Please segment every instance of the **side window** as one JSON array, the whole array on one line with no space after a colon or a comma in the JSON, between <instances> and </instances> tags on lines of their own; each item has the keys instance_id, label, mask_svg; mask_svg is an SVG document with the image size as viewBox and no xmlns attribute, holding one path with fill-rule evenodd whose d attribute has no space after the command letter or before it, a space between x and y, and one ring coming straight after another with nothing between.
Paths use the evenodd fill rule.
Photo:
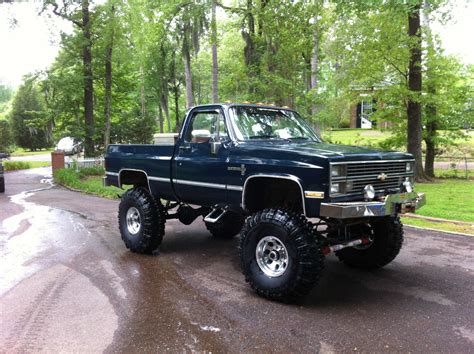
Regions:
<instances>
[{"instance_id":1,"label":"side window","mask_svg":"<svg viewBox=\"0 0 474 354\"><path fill-rule=\"evenodd\" d=\"M224 120L221 114L215 111L209 112L197 112L192 118L191 124L189 125L185 135L185 142L202 143L208 143L212 140L218 140L218 125L219 123L220 134L222 140L222 137L227 137L227 132L225 128Z\"/></svg>"}]
</instances>

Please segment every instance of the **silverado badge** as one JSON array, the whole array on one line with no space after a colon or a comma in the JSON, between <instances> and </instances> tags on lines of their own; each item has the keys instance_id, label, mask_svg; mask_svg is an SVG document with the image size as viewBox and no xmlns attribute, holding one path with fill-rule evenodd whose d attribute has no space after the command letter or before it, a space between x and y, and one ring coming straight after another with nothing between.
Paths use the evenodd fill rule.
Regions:
<instances>
[{"instance_id":1,"label":"silverado badge","mask_svg":"<svg viewBox=\"0 0 474 354\"><path fill-rule=\"evenodd\" d=\"M384 173L382 173L378 175L377 178L378 179L383 182L384 181L385 181L388 176Z\"/></svg>"},{"instance_id":2,"label":"silverado badge","mask_svg":"<svg viewBox=\"0 0 474 354\"><path fill-rule=\"evenodd\" d=\"M241 172L241 175L244 176L246 172L246 168L244 164L240 164L242 165L239 167L228 167L227 170L230 171L237 171Z\"/></svg>"}]
</instances>

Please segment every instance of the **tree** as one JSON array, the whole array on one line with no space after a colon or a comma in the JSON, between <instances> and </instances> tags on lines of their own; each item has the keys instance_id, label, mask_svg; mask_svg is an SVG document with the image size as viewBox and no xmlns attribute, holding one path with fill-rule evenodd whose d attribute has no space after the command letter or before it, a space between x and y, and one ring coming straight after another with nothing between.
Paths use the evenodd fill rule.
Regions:
<instances>
[{"instance_id":1,"label":"tree","mask_svg":"<svg viewBox=\"0 0 474 354\"><path fill-rule=\"evenodd\" d=\"M410 92L407 104L407 151L413 155L415 160L415 173L416 179L421 180L425 179L422 162L422 115L421 102L422 80L422 63L421 30L420 18L421 2L417 2L408 10L408 34L410 41L410 55L408 69L408 88Z\"/></svg>"},{"instance_id":2,"label":"tree","mask_svg":"<svg viewBox=\"0 0 474 354\"><path fill-rule=\"evenodd\" d=\"M5 119L0 119L0 152L2 152L9 151L12 140L11 131L9 121Z\"/></svg>"},{"instance_id":3,"label":"tree","mask_svg":"<svg viewBox=\"0 0 474 354\"><path fill-rule=\"evenodd\" d=\"M109 6L108 15L109 13L109 26L107 26L106 39L107 43L105 51L105 67L104 90L104 113L105 123L104 142L104 146L106 149L110 142L110 137L111 123L110 119L111 115L112 87L112 64L114 43L115 29L115 5L113 2L108 4Z\"/></svg>"},{"instance_id":4,"label":"tree","mask_svg":"<svg viewBox=\"0 0 474 354\"><path fill-rule=\"evenodd\" d=\"M14 98L12 107L9 118L11 122L14 142L20 147L29 149L33 151L51 146L50 134L52 126L50 120L47 115L41 96L37 88L35 78L31 77L26 77L23 84L18 89Z\"/></svg>"},{"instance_id":5,"label":"tree","mask_svg":"<svg viewBox=\"0 0 474 354\"><path fill-rule=\"evenodd\" d=\"M217 45L217 32L216 9L216 1L212 0L211 28L211 39L212 61L212 99L213 103L217 103L219 101L218 90L218 68Z\"/></svg>"},{"instance_id":6,"label":"tree","mask_svg":"<svg viewBox=\"0 0 474 354\"><path fill-rule=\"evenodd\" d=\"M94 98L92 60L91 21L89 0L81 0L79 8L74 6L74 2L63 1L61 8L55 0L45 0L43 9L50 7L55 15L70 21L80 29L82 34L82 49L83 77L83 90L84 94L83 98L85 130L85 140L84 147L86 156L93 156L95 148L94 139L95 128L94 117ZM79 10L81 15L79 20L78 15Z\"/></svg>"}]
</instances>

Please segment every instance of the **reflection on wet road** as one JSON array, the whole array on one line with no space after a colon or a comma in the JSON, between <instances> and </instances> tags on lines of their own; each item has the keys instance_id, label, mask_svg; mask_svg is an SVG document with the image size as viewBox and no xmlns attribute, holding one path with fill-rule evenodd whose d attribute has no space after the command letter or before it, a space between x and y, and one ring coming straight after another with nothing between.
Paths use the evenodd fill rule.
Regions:
<instances>
[{"instance_id":1,"label":"reflection on wet road","mask_svg":"<svg viewBox=\"0 0 474 354\"><path fill-rule=\"evenodd\" d=\"M116 220L118 202L72 192L52 185L48 169L37 169L26 172L13 172L6 175L6 195L0 195L0 352L70 351L89 352L183 351L322 352L349 351L437 351L474 352L474 260L474 238L407 229L406 245L397 260L385 269L369 273L347 268L332 257L327 258L326 272L320 284L307 299L296 305L283 305L262 299L253 294L243 280L237 260L237 239L226 241L213 239L199 221L188 227L171 220L167 223L165 239L159 252L153 256L138 255L127 251L121 242Z\"/></svg>"}]
</instances>

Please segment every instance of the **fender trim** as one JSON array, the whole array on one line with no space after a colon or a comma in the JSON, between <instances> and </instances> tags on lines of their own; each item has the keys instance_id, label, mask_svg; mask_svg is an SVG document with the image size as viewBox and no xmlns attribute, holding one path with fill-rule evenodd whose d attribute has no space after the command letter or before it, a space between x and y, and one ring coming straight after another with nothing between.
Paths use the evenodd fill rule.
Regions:
<instances>
[{"instance_id":1,"label":"fender trim","mask_svg":"<svg viewBox=\"0 0 474 354\"><path fill-rule=\"evenodd\" d=\"M118 182L119 188L122 188L121 175L122 172L126 171L139 172L144 174L146 178L148 187L150 193L152 193L150 183L150 179L148 175L144 170L137 169L123 168L125 169L121 169L118 173Z\"/></svg>"},{"instance_id":2,"label":"fender trim","mask_svg":"<svg viewBox=\"0 0 474 354\"><path fill-rule=\"evenodd\" d=\"M293 175L285 175L263 174L256 174L250 176L245 180L243 188L242 197L242 209L246 210L245 200L245 196L247 184L251 179L258 178L267 178L282 179L289 180L296 183L299 186L303 210L303 214L306 215L306 206L305 201L304 190L302 186L299 178Z\"/></svg>"}]
</instances>

